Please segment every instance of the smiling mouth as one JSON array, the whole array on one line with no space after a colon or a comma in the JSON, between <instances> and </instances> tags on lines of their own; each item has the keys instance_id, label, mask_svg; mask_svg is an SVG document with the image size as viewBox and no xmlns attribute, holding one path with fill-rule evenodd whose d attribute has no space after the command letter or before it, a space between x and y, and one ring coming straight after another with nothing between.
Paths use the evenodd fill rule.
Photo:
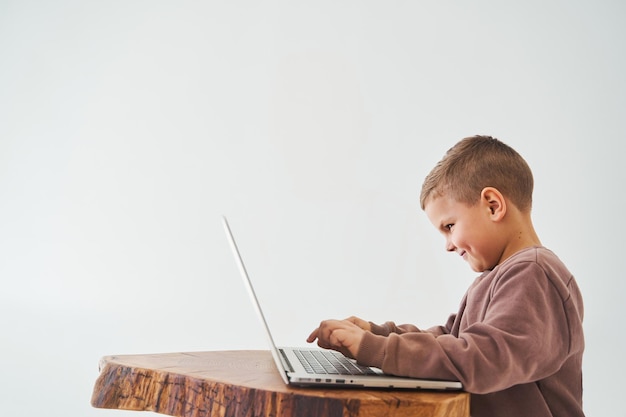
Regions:
<instances>
[{"instance_id":1,"label":"smiling mouth","mask_svg":"<svg viewBox=\"0 0 626 417\"><path fill-rule=\"evenodd\" d=\"M464 256L465 256L467 252L465 251L461 251L459 252L459 256L460 256L464 258Z\"/></svg>"}]
</instances>

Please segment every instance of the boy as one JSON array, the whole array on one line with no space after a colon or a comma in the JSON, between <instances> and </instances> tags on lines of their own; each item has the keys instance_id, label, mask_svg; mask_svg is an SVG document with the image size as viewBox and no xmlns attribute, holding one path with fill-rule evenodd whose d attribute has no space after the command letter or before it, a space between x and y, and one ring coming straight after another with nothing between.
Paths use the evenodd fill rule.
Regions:
<instances>
[{"instance_id":1,"label":"boy","mask_svg":"<svg viewBox=\"0 0 626 417\"><path fill-rule=\"evenodd\" d=\"M459 380L471 395L471 416L476 417L496 416L517 417L584 417L582 409L583 301L575 280L556 255L542 246L531 221L533 178L530 169L518 152L496 139L482 135L463 139L451 148L425 179L420 198L422 208L433 225L443 234L447 250L463 257L474 271L481 273L465 294L457 314L452 315L445 325L422 330L412 325L397 325L392 322L379 325L354 317L344 320L326 320L310 334L308 342L318 341L319 346L340 351L365 365L375 366L390 374L427 378Z\"/></svg>"}]
</instances>

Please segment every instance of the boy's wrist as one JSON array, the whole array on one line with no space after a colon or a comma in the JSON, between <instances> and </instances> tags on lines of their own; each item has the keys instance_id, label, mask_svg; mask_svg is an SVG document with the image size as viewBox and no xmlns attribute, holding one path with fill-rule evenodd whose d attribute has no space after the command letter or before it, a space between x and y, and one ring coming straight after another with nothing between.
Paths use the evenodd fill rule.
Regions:
<instances>
[{"instance_id":1,"label":"boy's wrist","mask_svg":"<svg viewBox=\"0 0 626 417\"><path fill-rule=\"evenodd\" d=\"M360 342L355 358L359 364L381 368L384 358L384 346L386 339L386 337L369 332L364 332L363 337Z\"/></svg>"}]
</instances>

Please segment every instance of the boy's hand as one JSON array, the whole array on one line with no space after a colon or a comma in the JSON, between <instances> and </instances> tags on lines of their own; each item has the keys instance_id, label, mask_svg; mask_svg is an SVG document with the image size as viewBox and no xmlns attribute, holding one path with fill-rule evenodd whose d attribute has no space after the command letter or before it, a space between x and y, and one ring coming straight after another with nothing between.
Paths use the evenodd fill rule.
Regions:
<instances>
[{"instance_id":1,"label":"boy's hand","mask_svg":"<svg viewBox=\"0 0 626 417\"><path fill-rule=\"evenodd\" d=\"M344 320L328 320L321 322L319 327L312 332L307 339L307 342L312 343L317 339L318 346L329 349L333 349L341 352L348 357L355 358L357 354L361 341L365 332L370 330L370 323L356 317L351 317Z\"/></svg>"},{"instance_id":2,"label":"boy's hand","mask_svg":"<svg viewBox=\"0 0 626 417\"><path fill-rule=\"evenodd\" d=\"M355 324L362 329L367 331L371 331L371 325L369 321L366 321L355 316L352 316L344 320L349 321Z\"/></svg>"}]
</instances>

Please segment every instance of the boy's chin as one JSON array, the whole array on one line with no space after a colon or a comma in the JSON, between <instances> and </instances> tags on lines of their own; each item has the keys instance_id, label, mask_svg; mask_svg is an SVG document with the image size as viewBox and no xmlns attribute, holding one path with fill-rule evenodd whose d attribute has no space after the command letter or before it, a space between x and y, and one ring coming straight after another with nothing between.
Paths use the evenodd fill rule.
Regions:
<instances>
[{"instance_id":1,"label":"boy's chin","mask_svg":"<svg viewBox=\"0 0 626 417\"><path fill-rule=\"evenodd\" d=\"M486 266L483 264L468 262L468 263L470 267L473 271L478 273L482 273L486 271L492 270L496 266Z\"/></svg>"},{"instance_id":2,"label":"boy's chin","mask_svg":"<svg viewBox=\"0 0 626 417\"><path fill-rule=\"evenodd\" d=\"M490 268L486 268L484 265L476 263L469 261L468 264L472 271L479 273L481 273L489 269Z\"/></svg>"}]
</instances>

